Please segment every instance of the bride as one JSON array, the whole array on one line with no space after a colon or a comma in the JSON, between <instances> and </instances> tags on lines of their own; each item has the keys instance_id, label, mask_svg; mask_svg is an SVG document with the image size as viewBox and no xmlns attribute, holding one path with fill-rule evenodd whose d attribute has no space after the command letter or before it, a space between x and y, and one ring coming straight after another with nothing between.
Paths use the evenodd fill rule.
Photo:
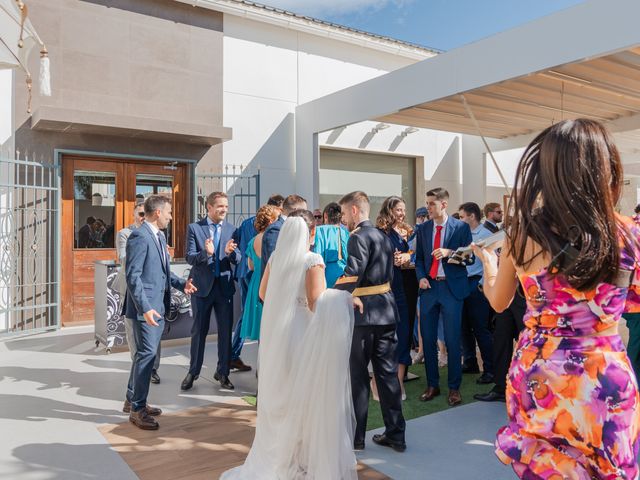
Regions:
<instances>
[{"instance_id":1,"label":"bride","mask_svg":"<svg viewBox=\"0 0 640 480\"><path fill-rule=\"evenodd\" d=\"M291 213L282 227L275 250L268 263L260 287L260 294L264 304L260 335L257 422L254 442L244 464L224 473L221 478L225 480L331 480L357 480L355 456L353 450L354 419L349 374L349 359L354 318L354 305L361 309L362 303L344 291L326 289L322 256L309 251L315 231L314 219L310 211L301 210Z\"/></svg>"}]
</instances>

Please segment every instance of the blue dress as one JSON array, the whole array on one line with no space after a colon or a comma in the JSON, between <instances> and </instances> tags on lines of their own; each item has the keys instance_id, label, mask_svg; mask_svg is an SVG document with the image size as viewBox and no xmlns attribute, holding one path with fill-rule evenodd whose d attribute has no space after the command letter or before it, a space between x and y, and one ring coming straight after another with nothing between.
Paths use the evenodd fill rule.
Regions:
<instances>
[{"instance_id":1,"label":"blue dress","mask_svg":"<svg viewBox=\"0 0 640 480\"><path fill-rule=\"evenodd\" d=\"M399 363L408 366L412 364L410 353L410 332L409 309L403 281L403 272L400 267L394 266L394 273L391 286L399 314L399 321L396 328L398 343L396 349L396 355ZM390 229L387 235L390 239L395 250L406 253L410 250L408 242L394 229Z\"/></svg>"},{"instance_id":2,"label":"blue dress","mask_svg":"<svg viewBox=\"0 0 640 480\"><path fill-rule=\"evenodd\" d=\"M249 282L242 319L241 334L242 338L248 340L259 340L262 311L262 305L259 300L260 274L252 274ZM256 236L249 241L246 251L246 257L251 259L253 263L253 267L254 272L261 272L261 259L256 253L254 247L254 241Z\"/></svg>"},{"instance_id":3,"label":"blue dress","mask_svg":"<svg viewBox=\"0 0 640 480\"><path fill-rule=\"evenodd\" d=\"M349 234L347 230L337 225L322 225L316 227L315 239L314 244L313 251L321 255L325 264L325 275L327 288L333 287L337 279L342 276L346 267L347 259L347 245L349 238Z\"/></svg>"}]
</instances>

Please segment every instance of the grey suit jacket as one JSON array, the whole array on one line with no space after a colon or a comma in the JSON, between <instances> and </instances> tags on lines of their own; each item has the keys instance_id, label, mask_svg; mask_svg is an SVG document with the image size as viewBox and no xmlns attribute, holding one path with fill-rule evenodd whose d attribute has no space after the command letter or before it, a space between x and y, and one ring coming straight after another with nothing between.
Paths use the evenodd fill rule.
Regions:
<instances>
[{"instance_id":1,"label":"grey suit jacket","mask_svg":"<svg viewBox=\"0 0 640 480\"><path fill-rule=\"evenodd\" d=\"M133 230L137 228L135 224L129 226L122 229L117 233L116 244L116 248L119 262L121 266L116 277L113 282L112 288L118 292L123 299L126 294L127 289L125 267L126 269L126 247L127 241Z\"/></svg>"}]
</instances>

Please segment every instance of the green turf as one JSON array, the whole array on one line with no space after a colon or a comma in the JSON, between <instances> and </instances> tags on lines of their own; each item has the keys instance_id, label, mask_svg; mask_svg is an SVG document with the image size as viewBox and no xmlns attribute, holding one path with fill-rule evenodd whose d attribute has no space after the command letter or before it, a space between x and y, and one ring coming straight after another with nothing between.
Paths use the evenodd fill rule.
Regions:
<instances>
[{"instance_id":1,"label":"green turf","mask_svg":"<svg viewBox=\"0 0 640 480\"><path fill-rule=\"evenodd\" d=\"M410 366L409 371L421 377L406 383L405 388L407 398L403 403L403 413L406 420L408 420L438 412L446 409L458 407L450 407L447 403L447 396L448 392L447 383L447 367L440 368L440 379L441 395L428 402L420 402L419 397L426 389L425 369L423 364L419 364ZM463 401L462 405L474 402L473 395L477 393L483 393L489 391L493 385L477 385L475 380L479 377L479 373L474 375L463 375L462 385L460 389ZM384 426L379 403L370 398L367 427L367 430L372 430Z\"/></svg>"},{"instance_id":2,"label":"green turf","mask_svg":"<svg viewBox=\"0 0 640 480\"><path fill-rule=\"evenodd\" d=\"M409 371L421 377L405 384L407 399L403 403L403 413L406 420L432 414L450 408L447 403L447 367L441 368L440 373L441 395L428 402L422 402L418 399L426 387L424 364L410 366ZM463 375L461 390L464 405L475 401L472 396L477 393L483 393L489 391L492 385L477 385L475 382L479 375ZM383 426L383 422L379 403L370 398L368 417L367 430L372 430ZM246 396L241 398L250 405L256 406L256 396Z\"/></svg>"}]
</instances>

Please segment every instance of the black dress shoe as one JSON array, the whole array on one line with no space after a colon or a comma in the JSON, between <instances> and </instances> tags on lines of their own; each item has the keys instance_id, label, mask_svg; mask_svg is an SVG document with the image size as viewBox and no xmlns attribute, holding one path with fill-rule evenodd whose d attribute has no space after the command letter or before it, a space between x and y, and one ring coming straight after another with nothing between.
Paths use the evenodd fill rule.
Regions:
<instances>
[{"instance_id":1,"label":"black dress shoe","mask_svg":"<svg viewBox=\"0 0 640 480\"><path fill-rule=\"evenodd\" d=\"M222 388L230 390L234 390L234 386L230 381L228 376L222 375L220 375L217 371L214 375L214 379L219 382Z\"/></svg>"},{"instance_id":2,"label":"black dress shoe","mask_svg":"<svg viewBox=\"0 0 640 480\"><path fill-rule=\"evenodd\" d=\"M496 392L495 390L491 390L486 393L481 393L475 394L473 398L479 401L488 402L506 402L505 393Z\"/></svg>"},{"instance_id":3,"label":"black dress shoe","mask_svg":"<svg viewBox=\"0 0 640 480\"><path fill-rule=\"evenodd\" d=\"M372 438L373 442L379 445L389 447L398 452L404 452L406 449L406 443L402 442L394 442L389 439L383 434L375 434Z\"/></svg>"},{"instance_id":4,"label":"black dress shoe","mask_svg":"<svg viewBox=\"0 0 640 480\"><path fill-rule=\"evenodd\" d=\"M161 380L156 370L153 370L152 372L151 379L151 383L155 384L159 384Z\"/></svg>"},{"instance_id":5,"label":"black dress shoe","mask_svg":"<svg viewBox=\"0 0 640 480\"><path fill-rule=\"evenodd\" d=\"M182 382L181 386L181 390L188 390L192 388L193 384L193 382L199 378L199 376L188 373Z\"/></svg>"},{"instance_id":6,"label":"black dress shoe","mask_svg":"<svg viewBox=\"0 0 640 480\"><path fill-rule=\"evenodd\" d=\"M476 381L476 384L482 385L483 384L489 384L494 383L494 375L488 372L484 372Z\"/></svg>"},{"instance_id":7,"label":"black dress shoe","mask_svg":"<svg viewBox=\"0 0 640 480\"><path fill-rule=\"evenodd\" d=\"M363 451L365 448L365 442L354 442L354 451Z\"/></svg>"},{"instance_id":8,"label":"black dress shoe","mask_svg":"<svg viewBox=\"0 0 640 480\"><path fill-rule=\"evenodd\" d=\"M480 373L479 365L475 364L463 364L462 367L462 373L465 374L476 374Z\"/></svg>"}]
</instances>

